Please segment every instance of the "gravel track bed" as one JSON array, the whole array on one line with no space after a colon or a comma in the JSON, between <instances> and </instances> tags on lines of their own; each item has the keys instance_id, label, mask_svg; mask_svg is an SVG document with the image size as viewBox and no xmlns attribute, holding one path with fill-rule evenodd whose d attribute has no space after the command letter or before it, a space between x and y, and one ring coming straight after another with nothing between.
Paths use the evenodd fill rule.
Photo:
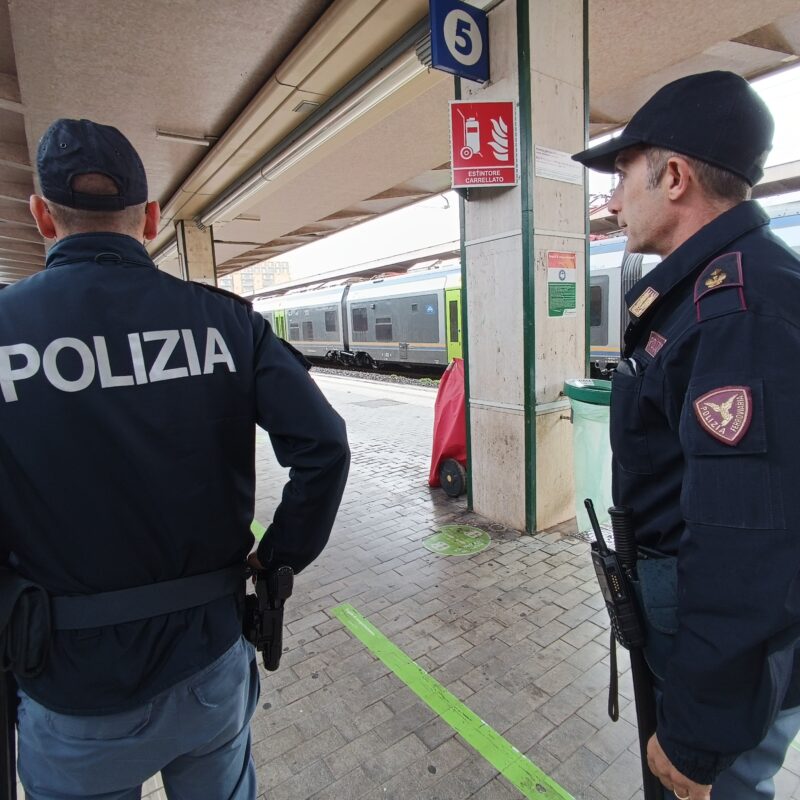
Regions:
<instances>
[{"instance_id":1,"label":"gravel track bed","mask_svg":"<svg viewBox=\"0 0 800 800\"><path fill-rule=\"evenodd\" d=\"M373 381L436 388L439 384L439 377L412 377L400 374L377 372L371 372L355 370L339 369L314 365L312 369L312 374L328 375Z\"/></svg>"}]
</instances>

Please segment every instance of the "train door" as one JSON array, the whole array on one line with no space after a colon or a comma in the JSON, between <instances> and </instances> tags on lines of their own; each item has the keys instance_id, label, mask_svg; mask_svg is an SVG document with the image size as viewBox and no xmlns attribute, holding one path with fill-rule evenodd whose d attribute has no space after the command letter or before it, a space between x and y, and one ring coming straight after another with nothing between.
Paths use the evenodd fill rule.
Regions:
<instances>
[{"instance_id":1,"label":"train door","mask_svg":"<svg viewBox=\"0 0 800 800\"><path fill-rule=\"evenodd\" d=\"M285 310L276 310L274 315L275 321L275 332L278 337L285 340L287 338Z\"/></svg>"},{"instance_id":2,"label":"train door","mask_svg":"<svg viewBox=\"0 0 800 800\"><path fill-rule=\"evenodd\" d=\"M449 362L454 358L462 358L461 323L461 291L459 287L452 289L447 289L445 293L446 315L445 323L446 329L447 355Z\"/></svg>"}]
</instances>

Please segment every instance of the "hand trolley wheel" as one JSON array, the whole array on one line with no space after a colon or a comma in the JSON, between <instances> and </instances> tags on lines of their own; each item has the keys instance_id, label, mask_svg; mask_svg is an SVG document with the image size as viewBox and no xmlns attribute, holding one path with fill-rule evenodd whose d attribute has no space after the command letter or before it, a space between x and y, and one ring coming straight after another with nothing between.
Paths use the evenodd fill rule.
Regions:
<instances>
[{"instance_id":1,"label":"hand trolley wheel","mask_svg":"<svg viewBox=\"0 0 800 800\"><path fill-rule=\"evenodd\" d=\"M457 497L466 491L466 471L463 465L454 459L447 459L440 465L439 475L441 486L447 495L451 497Z\"/></svg>"}]
</instances>

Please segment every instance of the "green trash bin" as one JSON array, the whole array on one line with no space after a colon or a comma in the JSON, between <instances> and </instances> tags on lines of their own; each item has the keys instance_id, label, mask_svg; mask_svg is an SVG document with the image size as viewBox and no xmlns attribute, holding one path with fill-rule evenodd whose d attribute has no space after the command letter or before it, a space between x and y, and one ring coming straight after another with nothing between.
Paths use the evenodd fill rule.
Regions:
<instances>
[{"instance_id":1,"label":"green trash bin","mask_svg":"<svg viewBox=\"0 0 800 800\"><path fill-rule=\"evenodd\" d=\"M612 505L611 488L611 450L609 436L609 418L611 391L611 381L595 379L574 379L564 382L564 392L570 401L572 413L575 499L576 520L579 532L590 531L591 527L583 502L587 497L593 500L598 519L602 523L608 520L607 508Z\"/></svg>"}]
</instances>

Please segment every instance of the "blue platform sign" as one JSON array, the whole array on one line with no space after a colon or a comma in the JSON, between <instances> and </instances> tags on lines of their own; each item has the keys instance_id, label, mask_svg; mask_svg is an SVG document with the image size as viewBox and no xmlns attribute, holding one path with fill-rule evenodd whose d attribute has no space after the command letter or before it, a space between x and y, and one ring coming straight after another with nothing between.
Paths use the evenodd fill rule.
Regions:
<instances>
[{"instance_id":1,"label":"blue platform sign","mask_svg":"<svg viewBox=\"0 0 800 800\"><path fill-rule=\"evenodd\" d=\"M430 0L431 51L433 67L473 81L484 82L489 81L489 35L487 14L483 11L459 0Z\"/></svg>"}]
</instances>

